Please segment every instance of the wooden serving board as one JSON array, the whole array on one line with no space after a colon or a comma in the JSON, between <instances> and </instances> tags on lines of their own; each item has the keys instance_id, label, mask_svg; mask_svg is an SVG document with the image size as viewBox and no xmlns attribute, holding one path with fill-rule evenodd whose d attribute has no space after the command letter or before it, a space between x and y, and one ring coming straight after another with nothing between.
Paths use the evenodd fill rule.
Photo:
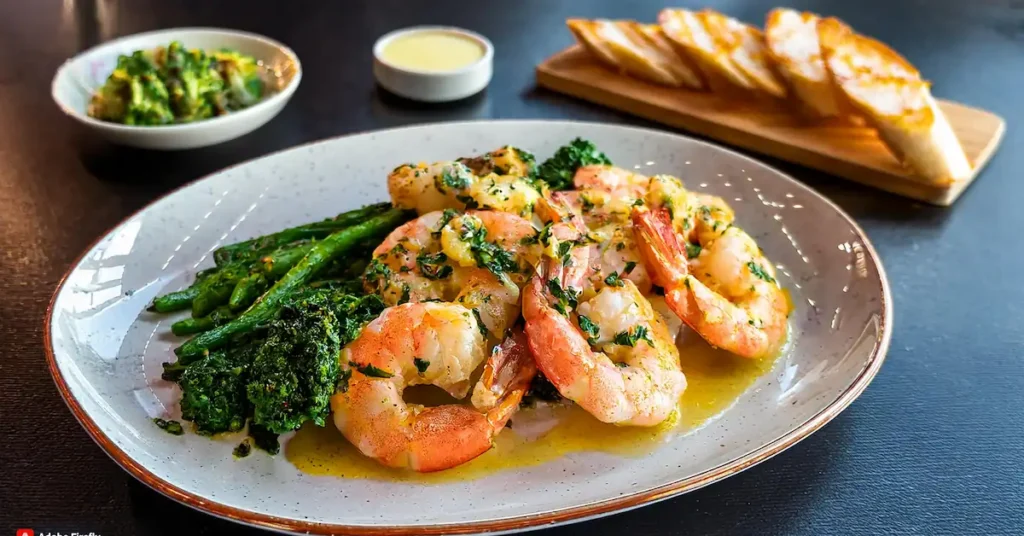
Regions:
<instances>
[{"instance_id":1,"label":"wooden serving board","mask_svg":"<svg viewBox=\"0 0 1024 536\"><path fill-rule=\"evenodd\" d=\"M809 123L785 107L770 103L740 102L713 94L657 86L616 73L593 60L582 47L575 45L547 59L537 67L537 81L540 86L671 126L680 128L753 151L799 164L900 195L942 206L949 206L977 176L996 150L1005 130L1005 120L991 112L948 101L938 101L973 166L973 174L968 179L947 185L930 184L909 174L889 152L872 129L852 125Z\"/></svg>"}]
</instances>

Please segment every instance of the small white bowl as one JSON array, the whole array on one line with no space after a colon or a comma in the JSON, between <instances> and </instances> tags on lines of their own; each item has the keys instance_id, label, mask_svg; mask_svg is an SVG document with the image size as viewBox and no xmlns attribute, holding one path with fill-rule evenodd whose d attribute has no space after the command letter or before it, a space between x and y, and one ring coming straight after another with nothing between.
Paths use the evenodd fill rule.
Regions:
<instances>
[{"instance_id":1,"label":"small white bowl","mask_svg":"<svg viewBox=\"0 0 1024 536\"><path fill-rule=\"evenodd\" d=\"M378 39L374 47L374 75L379 84L389 91L403 97L424 102L443 102L456 100L468 97L481 91L488 85L492 77L494 48L490 41L481 35L461 28L441 26L416 26L391 32ZM392 40L414 33L452 33L475 41L483 47L484 53L480 59L469 65L451 71L436 71L418 70L394 65L387 62L383 56L384 49Z\"/></svg>"},{"instance_id":2,"label":"small white bowl","mask_svg":"<svg viewBox=\"0 0 1024 536\"><path fill-rule=\"evenodd\" d=\"M301 64L293 51L277 41L251 33L215 28L179 28L135 34L98 45L66 61L58 70L52 82L51 90L54 101L65 113L90 129L97 135L114 143L148 149L175 150L202 147L224 142L251 132L277 115L295 92L301 79ZM91 96L106 80L115 67L119 55L128 55L137 50L165 46L173 41L180 41L186 48L208 50L229 48L254 57L264 64L277 82L272 94L251 107L224 115L191 123L156 126L132 126L102 121L89 117L87 111Z\"/></svg>"}]
</instances>

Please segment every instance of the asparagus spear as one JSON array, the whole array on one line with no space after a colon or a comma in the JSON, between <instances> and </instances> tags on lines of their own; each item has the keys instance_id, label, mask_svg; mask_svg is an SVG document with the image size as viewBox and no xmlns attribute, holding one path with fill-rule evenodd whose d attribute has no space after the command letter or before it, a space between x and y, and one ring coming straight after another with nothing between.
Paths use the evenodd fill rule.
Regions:
<instances>
[{"instance_id":1,"label":"asparagus spear","mask_svg":"<svg viewBox=\"0 0 1024 536\"><path fill-rule=\"evenodd\" d=\"M231 292L228 304L232 310L239 311L249 306L268 288L269 284L281 278L303 258L304 258L314 244L304 244L296 247L281 249L261 258L255 264L249 275L239 280Z\"/></svg>"},{"instance_id":2,"label":"asparagus spear","mask_svg":"<svg viewBox=\"0 0 1024 536\"><path fill-rule=\"evenodd\" d=\"M272 320L278 313L282 303L293 293L308 283L335 258L347 252L369 236L387 231L408 220L412 214L399 209L391 209L364 222L332 234L313 245L307 255L269 290L263 296L260 300L233 321L196 336L174 350L181 363L187 364L201 357L206 352L224 345L237 335L248 332Z\"/></svg>"},{"instance_id":3,"label":"asparagus spear","mask_svg":"<svg viewBox=\"0 0 1024 536\"><path fill-rule=\"evenodd\" d=\"M178 291L166 294L155 299L149 310L161 313L166 313L173 312L189 308L195 297L199 294L200 288L194 285L194 286Z\"/></svg>"},{"instance_id":4,"label":"asparagus spear","mask_svg":"<svg viewBox=\"0 0 1024 536\"><path fill-rule=\"evenodd\" d=\"M301 226L270 235L223 247L215 251L215 261L217 266L203 270L197 274L195 283L189 288L156 298L149 310L162 313L167 313L189 308L202 295L199 306L193 309L193 317L203 317L214 308L228 301L235 290L235 286L244 276L235 272L233 278L215 277L224 270L237 263L258 261L261 257L277 255L284 246L303 239L320 238L381 213L388 204L384 203L369 206L341 214L334 219ZM250 305L267 286L239 290L236 310ZM305 255L305 250L299 256L283 260L285 264L275 263L281 270L273 279L279 278Z\"/></svg>"},{"instance_id":5,"label":"asparagus spear","mask_svg":"<svg viewBox=\"0 0 1024 536\"><path fill-rule=\"evenodd\" d=\"M179 336L196 334L209 330L226 323L234 319L235 315L230 308L223 306L216 309L206 316L198 318L187 318L174 323L171 327L173 334Z\"/></svg>"},{"instance_id":6,"label":"asparagus spear","mask_svg":"<svg viewBox=\"0 0 1024 536\"><path fill-rule=\"evenodd\" d=\"M257 257L262 251L271 250L300 240L321 239L333 233L384 213L392 207L389 203L381 203L367 206L340 214L332 219L291 228L268 235L221 247L214 252L215 263L219 265L242 259L249 259Z\"/></svg>"},{"instance_id":7,"label":"asparagus spear","mask_svg":"<svg viewBox=\"0 0 1024 536\"><path fill-rule=\"evenodd\" d=\"M193 318L199 318L211 313L216 308L227 303L237 283L248 274L248 268L242 263L232 263L224 266L221 270L199 281L195 285L199 290L192 302L192 314Z\"/></svg>"}]
</instances>

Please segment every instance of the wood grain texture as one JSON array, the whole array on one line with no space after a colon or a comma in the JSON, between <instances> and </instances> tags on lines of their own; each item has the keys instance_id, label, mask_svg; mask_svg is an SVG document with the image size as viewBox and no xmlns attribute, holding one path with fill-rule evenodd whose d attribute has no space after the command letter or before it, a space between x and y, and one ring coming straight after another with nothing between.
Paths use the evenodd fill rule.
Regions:
<instances>
[{"instance_id":1,"label":"wood grain texture","mask_svg":"<svg viewBox=\"0 0 1024 536\"><path fill-rule=\"evenodd\" d=\"M562 51L542 62L535 72L540 86L718 140L756 152L789 161L890 192L941 206L950 206L974 180L997 148L1005 130L1005 121L996 114L949 101L938 101L974 167L970 178L946 185L927 182L912 175L893 157L872 128L839 123L809 123L783 103L740 101L711 93L690 91L653 85L612 71L593 60L583 48L577 45Z\"/></svg>"}]
</instances>

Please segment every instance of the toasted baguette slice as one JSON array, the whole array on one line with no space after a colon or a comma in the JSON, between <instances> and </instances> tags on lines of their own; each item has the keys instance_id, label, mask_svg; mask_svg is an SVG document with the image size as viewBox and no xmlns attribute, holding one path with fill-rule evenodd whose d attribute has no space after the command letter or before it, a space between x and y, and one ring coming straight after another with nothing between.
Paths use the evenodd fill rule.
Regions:
<instances>
[{"instance_id":1,"label":"toasted baguette slice","mask_svg":"<svg viewBox=\"0 0 1024 536\"><path fill-rule=\"evenodd\" d=\"M818 16L808 12L799 12L786 8L777 8L770 12L766 20L765 37L769 52L779 73L786 79L805 112L812 117L829 118L847 115L852 112L839 97L826 69L822 56L817 31Z\"/></svg>"},{"instance_id":2,"label":"toasted baguette slice","mask_svg":"<svg viewBox=\"0 0 1024 536\"><path fill-rule=\"evenodd\" d=\"M680 55L688 58L699 68L712 91L727 93L734 92L738 89L746 91L753 91L757 89L757 85L742 72L731 60L725 51L721 49L696 13L683 9L664 9L659 13L658 20L661 29Z\"/></svg>"},{"instance_id":3,"label":"toasted baguette slice","mask_svg":"<svg viewBox=\"0 0 1024 536\"><path fill-rule=\"evenodd\" d=\"M578 41L596 58L612 68L644 80L658 84L673 87L690 87L688 83L694 77L681 74L686 70L690 76L694 74L676 54L669 54L672 50L664 51L649 43L641 33L633 27L635 23L600 20L568 19L566 23Z\"/></svg>"},{"instance_id":4,"label":"toasted baguette slice","mask_svg":"<svg viewBox=\"0 0 1024 536\"><path fill-rule=\"evenodd\" d=\"M743 23L738 20L709 9L705 9L696 14L715 42L717 48L725 54L731 63L751 81L758 90L776 98L785 98L788 93L783 81L774 70L763 34L759 29Z\"/></svg>"},{"instance_id":5,"label":"toasted baguette slice","mask_svg":"<svg viewBox=\"0 0 1024 536\"><path fill-rule=\"evenodd\" d=\"M706 85L696 65L685 56L678 53L660 27L656 24L644 24L633 21L623 21L618 23L624 30L629 38L636 43L642 43L648 50L662 58L666 67L681 81L685 87L696 90L706 89Z\"/></svg>"},{"instance_id":6,"label":"toasted baguette slice","mask_svg":"<svg viewBox=\"0 0 1024 536\"><path fill-rule=\"evenodd\" d=\"M881 138L897 158L916 175L933 183L946 184L968 178L971 172L971 166L950 125L930 92L929 84L921 79L920 74L914 66L883 43L857 34L838 19L826 18L818 22L817 29L826 67L839 91L878 131Z\"/></svg>"}]
</instances>

